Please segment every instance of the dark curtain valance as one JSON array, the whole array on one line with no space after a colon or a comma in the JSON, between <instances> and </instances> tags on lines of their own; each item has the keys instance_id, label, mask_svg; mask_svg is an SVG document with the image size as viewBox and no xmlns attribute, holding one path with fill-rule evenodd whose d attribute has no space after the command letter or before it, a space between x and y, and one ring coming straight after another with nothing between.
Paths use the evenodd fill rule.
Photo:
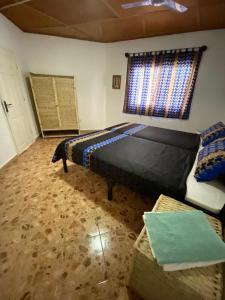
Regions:
<instances>
[{"instance_id":1,"label":"dark curtain valance","mask_svg":"<svg viewBox=\"0 0 225 300\"><path fill-rule=\"evenodd\" d=\"M206 47L205 45L200 47L186 48L175 49L163 50L158 50L145 52L129 53L126 52L125 55L126 57L141 56L148 56L158 54L172 53L187 52L191 52L195 51L197 52L201 51L202 52L206 50L207 50L207 45Z\"/></svg>"},{"instance_id":2,"label":"dark curtain valance","mask_svg":"<svg viewBox=\"0 0 225 300\"><path fill-rule=\"evenodd\" d=\"M201 47L183 49L146 52L129 54L128 59L127 76L125 98L123 112L133 114L171 118L188 119L190 111L195 82L197 77L198 69L203 51L206 50L206 46Z\"/></svg>"}]
</instances>

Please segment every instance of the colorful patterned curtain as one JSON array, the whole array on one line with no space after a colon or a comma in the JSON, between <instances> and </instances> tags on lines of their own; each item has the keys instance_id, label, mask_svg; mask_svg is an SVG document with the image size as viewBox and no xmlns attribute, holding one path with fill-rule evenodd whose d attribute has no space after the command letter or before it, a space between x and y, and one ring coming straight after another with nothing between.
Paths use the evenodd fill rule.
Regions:
<instances>
[{"instance_id":1,"label":"colorful patterned curtain","mask_svg":"<svg viewBox=\"0 0 225 300\"><path fill-rule=\"evenodd\" d=\"M202 47L201 48L197 48L181 50L154 52L128 55L128 63L126 89L123 112L127 113L134 114L171 118L188 119L191 105L194 87L201 58L202 52L206 48Z\"/></svg>"}]
</instances>

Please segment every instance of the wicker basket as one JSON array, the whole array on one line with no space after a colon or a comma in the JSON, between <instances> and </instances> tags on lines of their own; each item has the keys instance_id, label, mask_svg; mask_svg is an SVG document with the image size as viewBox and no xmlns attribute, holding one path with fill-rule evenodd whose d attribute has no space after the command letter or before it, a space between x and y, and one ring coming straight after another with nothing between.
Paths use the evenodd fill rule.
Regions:
<instances>
[{"instance_id":1,"label":"wicker basket","mask_svg":"<svg viewBox=\"0 0 225 300\"><path fill-rule=\"evenodd\" d=\"M129 286L133 289L145 299L154 300L163 299L170 300L184 300L188 299L195 300L205 299L210 300L222 300L222 291L223 281L222 270L223 272L222 264L219 264L207 267L195 268L181 271L167 272L163 271L161 267L157 263L153 257L149 244L145 227L144 226L134 246L135 252L133 266L129 281ZM161 195L153 209L155 211L183 211L192 210L194 209L171 198ZM208 216L207 217L210 223L221 238L222 236L222 226L220 221L212 217Z\"/></svg>"}]
</instances>

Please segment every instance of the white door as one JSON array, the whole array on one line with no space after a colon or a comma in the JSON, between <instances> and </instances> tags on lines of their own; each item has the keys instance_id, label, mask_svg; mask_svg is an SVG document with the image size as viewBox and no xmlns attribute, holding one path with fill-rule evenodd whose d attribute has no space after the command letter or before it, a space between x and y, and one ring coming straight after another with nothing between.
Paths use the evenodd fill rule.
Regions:
<instances>
[{"instance_id":1,"label":"white door","mask_svg":"<svg viewBox=\"0 0 225 300\"><path fill-rule=\"evenodd\" d=\"M23 95L21 85L21 81L19 71L17 66L12 56L4 51L0 50L0 99L3 109L8 121L9 127L10 127L15 144L18 153L20 153L26 149L31 143L32 139L32 133L29 120L27 116L27 109Z\"/></svg>"}]
</instances>

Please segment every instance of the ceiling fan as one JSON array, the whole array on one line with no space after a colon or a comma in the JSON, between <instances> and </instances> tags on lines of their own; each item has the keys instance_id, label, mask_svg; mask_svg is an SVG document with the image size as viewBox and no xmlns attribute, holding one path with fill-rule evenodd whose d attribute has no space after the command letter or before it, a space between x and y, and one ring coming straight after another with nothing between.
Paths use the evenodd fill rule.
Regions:
<instances>
[{"instance_id":1,"label":"ceiling fan","mask_svg":"<svg viewBox=\"0 0 225 300\"><path fill-rule=\"evenodd\" d=\"M174 10L180 13L183 13L187 11L188 9L187 7L180 4L172 0L146 0L148 1L143 1L133 2L124 4L120 4L123 9L127 9L136 7L151 6L160 7L158 6L163 6L172 10Z\"/></svg>"}]
</instances>

